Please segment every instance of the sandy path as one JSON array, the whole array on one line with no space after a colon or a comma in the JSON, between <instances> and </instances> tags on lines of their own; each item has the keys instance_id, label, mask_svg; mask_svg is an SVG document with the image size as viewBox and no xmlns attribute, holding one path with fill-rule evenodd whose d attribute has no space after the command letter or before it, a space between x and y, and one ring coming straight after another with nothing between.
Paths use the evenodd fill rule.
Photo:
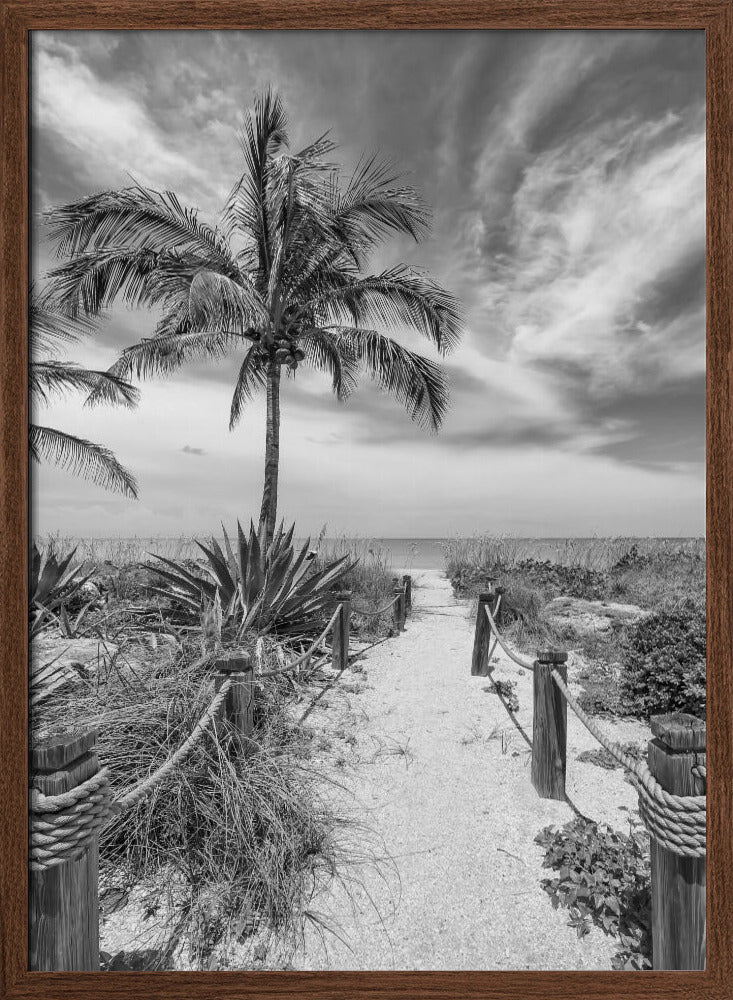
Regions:
<instances>
[{"instance_id":1,"label":"sandy path","mask_svg":"<svg viewBox=\"0 0 733 1000\"><path fill-rule=\"evenodd\" d=\"M369 652L366 659L366 684L358 694L351 685L311 717L311 725L345 739L346 766L335 775L345 785L338 806L373 831L377 850L393 861L354 873L364 883L347 894L337 886L314 901L313 909L338 930L339 938L310 929L291 965L299 969L609 969L616 943L595 929L581 941L566 923L567 911L554 911L540 885L542 851L532 840L543 825L565 823L574 815L569 803L539 800L530 782L528 745L490 689L490 679L469 676L473 631L466 602L455 602L448 582L436 571L415 572L414 608L404 633ZM567 791L576 809L624 830L637 798L620 773L575 761L578 751L597 745L572 715L569 722ZM495 676L515 680L520 704L518 719L531 737L531 678L501 655L496 657ZM644 727L631 725L605 727L616 739L646 739Z\"/></svg>"}]
</instances>

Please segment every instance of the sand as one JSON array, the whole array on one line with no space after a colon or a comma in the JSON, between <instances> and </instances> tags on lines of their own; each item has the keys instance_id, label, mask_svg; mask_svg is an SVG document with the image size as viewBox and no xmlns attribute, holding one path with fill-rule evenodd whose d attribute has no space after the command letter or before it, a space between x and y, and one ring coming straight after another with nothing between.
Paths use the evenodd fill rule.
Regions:
<instances>
[{"instance_id":1,"label":"sand","mask_svg":"<svg viewBox=\"0 0 733 1000\"><path fill-rule=\"evenodd\" d=\"M635 793L620 772L577 761L578 752L598 746L574 716L569 713L567 803L539 799L530 782L531 676L499 653L494 657L495 677L515 681L520 705L517 718L525 736L510 719L487 678L469 676L474 625L467 602L454 599L448 581L437 571L414 571L413 611L405 632L368 652L362 662L366 674L345 675L307 722L343 746L332 776L342 786L332 791L338 810L364 826L371 851L381 858L379 864L354 866L349 892L338 883L315 899L312 908L318 917L289 964L301 970L609 969L617 943L595 928L581 940L567 924L568 911L554 911L541 885L543 852L533 838L547 824L562 825L578 813L624 830L637 807ZM642 724L606 722L603 727L614 739L644 742L650 735ZM571 656L570 678L579 665ZM323 932L324 923L337 933Z\"/></svg>"}]
</instances>

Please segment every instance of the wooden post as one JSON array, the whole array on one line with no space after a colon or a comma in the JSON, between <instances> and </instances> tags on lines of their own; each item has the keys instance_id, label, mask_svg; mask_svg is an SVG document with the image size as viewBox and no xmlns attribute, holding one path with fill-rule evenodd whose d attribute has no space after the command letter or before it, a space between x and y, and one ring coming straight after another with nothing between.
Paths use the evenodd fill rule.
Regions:
<instances>
[{"instance_id":1,"label":"wooden post","mask_svg":"<svg viewBox=\"0 0 733 1000\"><path fill-rule=\"evenodd\" d=\"M504 607L503 602L500 605L495 617L495 621L497 628L501 628L505 622ZM505 594L507 589L502 586L494 586L493 591L495 598Z\"/></svg>"},{"instance_id":2,"label":"wooden post","mask_svg":"<svg viewBox=\"0 0 733 1000\"><path fill-rule=\"evenodd\" d=\"M405 611L407 615L410 612L412 607L412 577L408 573L402 576L405 598Z\"/></svg>"},{"instance_id":3,"label":"wooden post","mask_svg":"<svg viewBox=\"0 0 733 1000\"><path fill-rule=\"evenodd\" d=\"M563 680L567 681L567 653L562 650L539 650L534 666L533 703L533 726L531 780L540 797L561 800L565 799L566 752L567 746L567 703L551 676L553 669L557 669Z\"/></svg>"},{"instance_id":4,"label":"wooden post","mask_svg":"<svg viewBox=\"0 0 733 1000\"><path fill-rule=\"evenodd\" d=\"M99 971L99 871L98 834L91 837L83 854L79 857L45 869L30 869L29 904L29 966L31 971ZM31 751L31 786L46 795L57 795L77 787L100 770L95 750L96 732L51 734Z\"/></svg>"},{"instance_id":5,"label":"wooden post","mask_svg":"<svg viewBox=\"0 0 733 1000\"><path fill-rule=\"evenodd\" d=\"M348 666L349 648L351 607L352 591L344 590L336 594L336 598L340 605L339 614L334 624L332 644L332 666L334 670L342 671Z\"/></svg>"},{"instance_id":6,"label":"wooden post","mask_svg":"<svg viewBox=\"0 0 733 1000\"><path fill-rule=\"evenodd\" d=\"M254 727L254 678L252 658L248 651L236 650L222 655L216 660L215 687L217 693L225 681L231 677L232 682L224 701L222 716L237 738L241 752L246 756L252 751L252 735ZM220 734L222 727L218 726Z\"/></svg>"},{"instance_id":7,"label":"wooden post","mask_svg":"<svg viewBox=\"0 0 733 1000\"><path fill-rule=\"evenodd\" d=\"M393 589L393 594L395 598L393 609L394 628L397 633L405 630L405 594L403 586L397 582Z\"/></svg>"},{"instance_id":8,"label":"wooden post","mask_svg":"<svg viewBox=\"0 0 733 1000\"><path fill-rule=\"evenodd\" d=\"M653 970L704 970L706 963L706 859L680 856L662 847L652 835L651 847ZM692 774L692 767L706 764L706 723L690 715L676 713L652 717L650 724L654 738L648 744L648 762L650 770L666 791L680 795L705 795L705 780Z\"/></svg>"},{"instance_id":9,"label":"wooden post","mask_svg":"<svg viewBox=\"0 0 733 1000\"><path fill-rule=\"evenodd\" d=\"M471 676L490 676L491 670L488 657L491 639L491 629L484 609L487 604L491 607L494 597L493 588L479 594L477 615L471 667Z\"/></svg>"}]
</instances>

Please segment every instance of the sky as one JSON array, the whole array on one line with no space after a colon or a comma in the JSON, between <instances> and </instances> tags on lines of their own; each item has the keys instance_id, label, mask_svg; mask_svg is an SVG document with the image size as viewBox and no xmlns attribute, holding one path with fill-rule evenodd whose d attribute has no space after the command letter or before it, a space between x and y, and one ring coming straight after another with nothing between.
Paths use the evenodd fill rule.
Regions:
<instances>
[{"instance_id":1,"label":"sky","mask_svg":"<svg viewBox=\"0 0 733 1000\"><path fill-rule=\"evenodd\" d=\"M284 99L294 148L330 129L347 172L365 151L387 156L433 207L432 233L420 246L404 238L389 241L372 261L372 271L403 261L423 268L463 303L466 327L460 346L443 361L451 382L451 408L437 436L422 429L366 378L346 404L336 402L326 376L302 370L283 383L280 513L304 532L386 537L439 537L486 532L524 536L697 535L705 532L705 34L685 31L255 32L62 32L32 34L32 207L35 221L45 208L135 183L175 193L214 225L241 166L237 132L255 94L272 85ZM253 401L238 429L227 430L231 393L241 357L186 367L168 379L145 381L138 409L84 408L81 398L57 399L37 420L110 446L139 479L140 500L127 500L44 464L33 475L34 531L88 537L206 534L259 513L264 459L264 401ZM107 368L125 347L153 332L157 315L119 306L68 356L93 368ZM55 261L40 222L34 221L33 270L39 280ZM408 330L396 330L396 339L437 360L433 347Z\"/></svg>"}]
</instances>

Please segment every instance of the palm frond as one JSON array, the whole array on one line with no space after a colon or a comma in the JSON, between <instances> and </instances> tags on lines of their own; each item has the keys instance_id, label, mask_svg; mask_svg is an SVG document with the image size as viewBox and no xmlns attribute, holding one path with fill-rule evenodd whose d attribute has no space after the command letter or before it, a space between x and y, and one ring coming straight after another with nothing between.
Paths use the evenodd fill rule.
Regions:
<instances>
[{"instance_id":1,"label":"palm frond","mask_svg":"<svg viewBox=\"0 0 733 1000\"><path fill-rule=\"evenodd\" d=\"M360 159L343 193L339 189L335 202L332 224L340 240L360 261L365 253L390 234L408 235L418 242L430 233L431 212L414 187L397 184L401 179L389 162L373 155Z\"/></svg>"},{"instance_id":2,"label":"palm frond","mask_svg":"<svg viewBox=\"0 0 733 1000\"><path fill-rule=\"evenodd\" d=\"M125 302L132 306L151 304L155 301L153 294L159 261L159 253L147 248L130 250L114 248L110 250L94 250L76 255L48 273L50 296L57 307L75 320L82 316L94 316L113 303L119 294L123 292Z\"/></svg>"},{"instance_id":3,"label":"palm frond","mask_svg":"<svg viewBox=\"0 0 733 1000\"><path fill-rule=\"evenodd\" d=\"M81 337L92 333L95 328L93 322L86 318L73 318L56 308L47 292L39 296L32 287L29 298L29 325L31 353L33 357L57 354L62 344L77 342Z\"/></svg>"},{"instance_id":4,"label":"palm frond","mask_svg":"<svg viewBox=\"0 0 733 1000\"><path fill-rule=\"evenodd\" d=\"M332 387L335 394L340 401L346 400L357 387L360 368L360 360L346 337L339 337L330 330L315 328L306 331L298 340L299 345L305 353L307 362L314 368L330 375L332 380Z\"/></svg>"},{"instance_id":5,"label":"palm frond","mask_svg":"<svg viewBox=\"0 0 733 1000\"><path fill-rule=\"evenodd\" d=\"M122 378L134 377L143 379L158 375L169 375L186 363L194 360L216 360L225 357L234 346L239 346L249 338L237 331L217 330L192 330L188 328L187 332L158 335L143 340L125 349L120 358L109 370L109 374Z\"/></svg>"},{"instance_id":6,"label":"palm frond","mask_svg":"<svg viewBox=\"0 0 733 1000\"><path fill-rule=\"evenodd\" d=\"M355 279L333 282L329 276L321 285L320 290L310 304L325 327L331 322L338 324L347 318L357 327L367 326L411 327L431 341L445 355L458 343L462 330L461 310L455 297L436 283L404 265L400 265L379 274Z\"/></svg>"},{"instance_id":7,"label":"palm frond","mask_svg":"<svg viewBox=\"0 0 733 1000\"><path fill-rule=\"evenodd\" d=\"M110 450L102 446L49 427L30 424L29 445L31 457L36 461L47 460L106 489L137 499L137 484L133 475L121 465Z\"/></svg>"},{"instance_id":8,"label":"palm frond","mask_svg":"<svg viewBox=\"0 0 733 1000\"><path fill-rule=\"evenodd\" d=\"M139 390L122 379L107 372L86 369L70 362L49 360L32 362L29 371L29 384L31 393L42 402L48 402L51 395L59 395L69 391L79 391L87 393L94 393L94 402L123 405L129 407L135 406L139 400Z\"/></svg>"},{"instance_id":9,"label":"palm frond","mask_svg":"<svg viewBox=\"0 0 733 1000\"><path fill-rule=\"evenodd\" d=\"M73 256L93 250L126 249L144 249L162 252L195 253L206 259L214 260L221 267L235 274L236 267L227 243L215 229L199 220L197 211L182 205L174 192L159 192L136 185L119 191L102 192L68 205L51 209L44 213L50 239L60 256Z\"/></svg>"},{"instance_id":10,"label":"palm frond","mask_svg":"<svg viewBox=\"0 0 733 1000\"><path fill-rule=\"evenodd\" d=\"M442 423L448 408L449 400L449 388L447 380L441 367L423 356L411 351L390 338L374 330L341 327L332 331L333 335L342 342L364 363L369 374L383 390L392 395L405 407L411 418L421 425L437 431Z\"/></svg>"},{"instance_id":11,"label":"palm frond","mask_svg":"<svg viewBox=\"0 0 733 1000\"><path fill-rule=\"evenodd\" d=\"M239 421L245 404L252 399L257 389L266 387L266 372L265 365L256 347L250 347L242 361L232 399L230 413L229 430L233 429Z\"/></svg>"},{"instance_id":12,"label":"palm frond","mask_svg":"<svg viewBox=\"0 0 733 1000\"><path fill-rule=\"evenodd\" d=\"M206 329L218 328L243 332L253 327L257 328L269 322L269 315L265 304L246 276L242 276L236 281L218 272L202 269L194 277L189 290L189 314L194 327Z\"/></svg>"},{"instance_id":13,"label":"palm frond","mask_svg":"<svg viewBox=\"0 0 733 1000\"><path fill-rule=\"evenodd\" d=\"M245 170L235 185L226 202L223 215L225 232L230 238L234 232L252 241L257 249L260 273L269 274L271 255L269 222L267 215L267 192L273 158L288 145L287 120L281 100L269 87L264 94L256 98L254 106L246 115L240 135L240 145L245 165Z\"/></svg>"}]
</instances>

